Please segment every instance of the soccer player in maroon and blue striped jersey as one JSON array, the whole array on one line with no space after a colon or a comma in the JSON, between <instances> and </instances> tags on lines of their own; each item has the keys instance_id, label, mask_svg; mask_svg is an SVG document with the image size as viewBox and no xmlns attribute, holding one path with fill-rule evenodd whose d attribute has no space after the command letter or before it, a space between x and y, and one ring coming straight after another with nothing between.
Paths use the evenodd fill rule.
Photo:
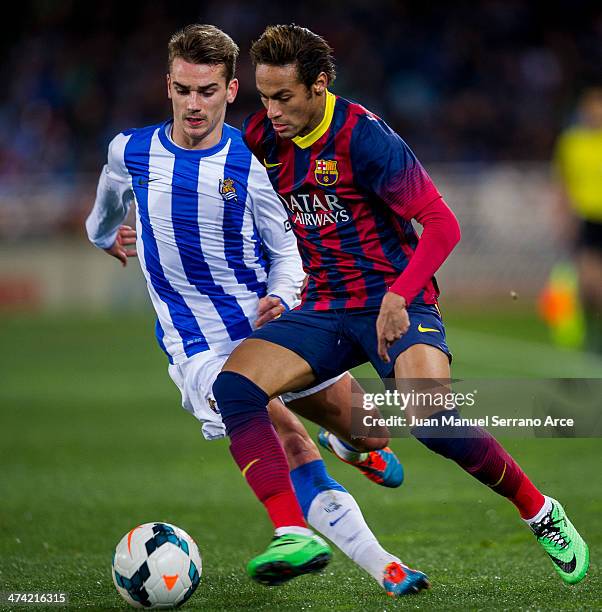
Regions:
<instances>
[{"instance_id":1,"label":"soccer player in maroon and blue striped jersey","mask_svg":"<svg viewBox=\"0 0 602 612\"><path fill-rule=\"evenodd\" d=\"M296 235L308 281L299 307L256 331L232 352L213 388L231 441L231 451L240 466L248 468L247 479L251 487L279 466L256 445L269 398L319 382L369 360L382 378L395 376L397 382L427 380L434 402L419 414L413 405L406 412L411 422L416 415L422 420L411 433L431 450L456 462L464 470L512 502L532 529L565 582L574 583L584 578L588 565L588 549L556 500L542 495L503 447L484 429L470 425L449 425L449 416L460 421L458 410L442 410L435 397L450 388L436 381L450 381L450 355L437 305L438 290L434 275L461 237L457 220L408 146L386 123L360 105L331 94L328 88L335 76L332 52L326 41L309 30L295 26L269 26L251 48L257 86L264 108L245 121L244 140L264 166L288 214L288 223ZM425 574L401 565L383 582L398 594L416 592L428 586ZM278 571L271 548L251 562L254 571ZM419 239L412 226L413 218L424 227Z\"/></svg>"},{"instance_id":2,"label":"soccer player in maroon and blue striped jersey","mask_svg":"<svg viewBox=\"0 0 602 612\"><path fill-rule=\"evenodd\" d=\"M434 279L429 276L423 280L417 264L401 278L420 242L411 224L411 218L421 218L421 214L435 214L446 229L439 231L444 244L438 245L439 259L428 267L436 269L459 238L458 226L429 177L406 144L384 122L361 106L336 96L325 89L321 97L325 105L323 120L307 135L284 139L290 125L273 123L266 110L256 113L245 122L244 135L246 143L267 168L271 181L288 213L309 278L303 297L304 309L329 310L338 308L353 309L380 305L384 295L391 286L410 303L436 304L438 293ZM273 91L275 100L269 102L272 108L284 108L287 101L286 90ZM283 112L277 119L287 120ZM433 258L433 251L429 250L427 257Z\"/></svg>"}]
</instances>

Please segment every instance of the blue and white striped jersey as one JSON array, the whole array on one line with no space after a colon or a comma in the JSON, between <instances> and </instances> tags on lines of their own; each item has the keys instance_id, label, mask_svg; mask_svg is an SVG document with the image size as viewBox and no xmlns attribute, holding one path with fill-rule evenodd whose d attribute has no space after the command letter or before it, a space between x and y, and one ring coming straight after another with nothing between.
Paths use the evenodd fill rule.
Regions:
<instances>
[{"instance_id":1,"label":"blue and white striped jersey","mask_svg":"<svg viewBox=\"0 0 602 612\"><path fill-rule=\"evenodd\" d=\"M109 145L108 161L100 176L94 207L86 222L89 239L100 248L108 248L114 243L119 226L127 215L132 201L136 204L137 252L157 318L156 332L158 341L172 363L179 363L195 354L210 349L223 350L249 335L253 328L259 299L267 294L278 295L288 307L295 303L304 275L296 243L284 210L271 186L265 170L243 143L240 131L225 124L220 143L207 150L189 150L177 146L169 137L172 123L168 121L162 124L121 132Z\"/></svg>"}]
</instances>

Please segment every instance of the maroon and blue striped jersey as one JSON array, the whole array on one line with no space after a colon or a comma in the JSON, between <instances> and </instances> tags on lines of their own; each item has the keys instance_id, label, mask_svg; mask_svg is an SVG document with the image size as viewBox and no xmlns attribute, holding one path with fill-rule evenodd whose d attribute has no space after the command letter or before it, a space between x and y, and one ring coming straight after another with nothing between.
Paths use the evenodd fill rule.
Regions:
<instances>
[{"instance_id":1,"label":"maroon and blue striped jersey","mask_svg":"<svg viewBox=\"0 0 602 612\"><path fill-rule=\"evenodd\" d=\"M296 237L308 281L302 297L301 308L322 310L379 306L384 294L404 270L416 249L419 239L410 220L426 205L441 197L430 178L406 143L383 121L360 105L327 92L325 118L309 135L288 140L278 137L264 109L254 114L245 121L243 128L244 140L254 154L265 166L272 184L288 214L288 222ZM435 304L439 293L434 276L416 297L413 302Z\"/></svg>"}]
</instances>

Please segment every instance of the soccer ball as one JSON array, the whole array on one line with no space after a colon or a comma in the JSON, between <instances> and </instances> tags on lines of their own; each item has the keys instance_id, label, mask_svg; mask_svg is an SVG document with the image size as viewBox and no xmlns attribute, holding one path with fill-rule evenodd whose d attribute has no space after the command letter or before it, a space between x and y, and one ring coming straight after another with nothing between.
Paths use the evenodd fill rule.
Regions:
<instances>
[{"instance_id":1,"label":"soccer ball","mask_svg":"<svg viewBox=\"0 0 602 612\"><path fill-rule=\"evenodd\" d=\"M142 524L126 533L118 544L113 556L112 567L113 580L118 592L128 603L138 608L169 608L181 605L193 594L199 584L202 567L202 560L196 543L185 531L171 524L160 522Z\"/></svg>"}]
</instances>

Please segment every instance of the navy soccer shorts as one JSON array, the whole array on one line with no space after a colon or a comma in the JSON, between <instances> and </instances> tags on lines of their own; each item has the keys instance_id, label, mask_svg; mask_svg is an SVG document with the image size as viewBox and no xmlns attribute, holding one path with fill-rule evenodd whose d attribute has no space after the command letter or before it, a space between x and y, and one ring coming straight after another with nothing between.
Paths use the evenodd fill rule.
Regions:
<instances>
[{"instance_id":1,"label":"navy soccer shorts","mask_svg":"<svg viewBox=\"0 0 602 612\"><path fill-rule=\"evenodd\" d=\"M337 309L328 311L300 310L290 311L253 332L250 338L262 339L282 346L298 354L310 364L318 382L326 380L354 367L369 361L382 379L394 376L394 362L398 355L414 344L427 344L437 347L451 359L451 354L446 342L445 328L436 305L413 304L408 307L410 329L387 350L392 361L386 364L379 356L377 351L376 322L380 308L370 308L345 310Z\"/></svg>"}]
</instances>

